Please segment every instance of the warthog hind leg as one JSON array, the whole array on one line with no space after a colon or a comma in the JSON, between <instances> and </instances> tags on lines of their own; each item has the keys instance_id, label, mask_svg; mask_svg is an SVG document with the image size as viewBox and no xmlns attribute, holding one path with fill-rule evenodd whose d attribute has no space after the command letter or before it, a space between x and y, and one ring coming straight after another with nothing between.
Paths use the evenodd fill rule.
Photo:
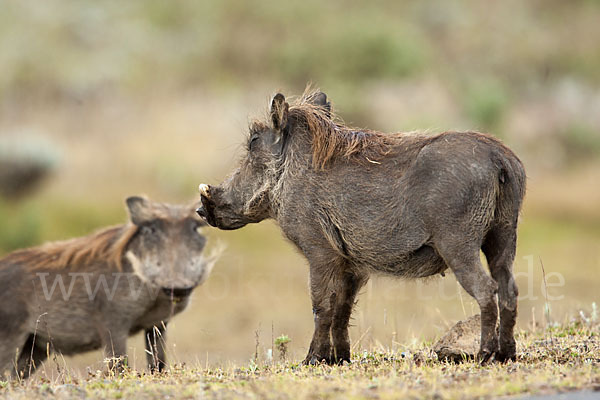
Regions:
<instances>
[{"instance_id":1,"label":"warthog hind leg","mask_svg":"<svg viewBox=\"0 0 600 400\"><path fill-rule=\"evenodd\" d=\"M471 249L467 246L455 246L442 243L438 246L438 250L448 265L454 273L458 281L461 285L478 303L481 313L481 337L480 350L478 358L481 363L486 363L491 360L498 350L498 337L497 333L498 307L496 297L498 290L498 285L483 269L479 256L479 248Z\"/></svg>"},{"instance_id":2,"label":"warthog hind leg","mask_svg":"<svg viewBox=\"0 0 600 400\"><path fill-rule=\"evenodd\" d=\"M512 271L512 265L514 260L516 248L516 229L512 229L507 227L498 227L490 230L486 237L482 248L487 259L492 277L498 283L498 298L500 315L499 334L499 351L495 358L501 361L516 360L516 345L514 337L514 327L516 322L518 289Z\"/></svg>"}]
</instances>

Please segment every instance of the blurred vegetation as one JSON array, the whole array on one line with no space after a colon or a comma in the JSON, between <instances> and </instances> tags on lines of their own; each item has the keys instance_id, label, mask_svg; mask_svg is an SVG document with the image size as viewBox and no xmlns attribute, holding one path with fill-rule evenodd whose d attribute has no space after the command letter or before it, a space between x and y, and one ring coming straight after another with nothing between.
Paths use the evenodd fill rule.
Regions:
<instances>
[{"instance_id":1,"label":"blurred vegetation","mask_svg":"<svg viewBox=\"0 0 600 400\"><path fill-rule=\"evenodd\" d=\"M596 274L600 260L600 50L600 0L475 1L409 0L275 2L235 0L213 1L110 0L69 2L25 0L0 0L0 137L35 144L37 161L52 153L52 175L27 199L0 198L0 255L17 248L82 235L100 227L125 222L124 197L142 193L161 201L192 203L198 182L218 183L236 163L249 118L265 109L269 96L279 89L287 95L300 93L312 81L329 95L337 112L347 123L386 131L472 129L492 132L510 145L524 161L530 178L520 234L516 272L528 272L529 265L523 257L535 256L535 298L521 301L520 326L541 318L544 307L538 258L543 258L547 271L564 274L568 286L551 290L564 294L565 300L552 305L556 318L564 317L576 306L598 302ZM267 222L234 232L207 231L214 243L219 239L229 245L210 280L196 292L192 309L177 319L168 343L179 344L174 360L190 361L206 351L206 361L248 360L254 352L256 326L275 326L271 335L289 334L289 357L303 358L312 330L305 261L284 241L275 225ZM429 338L444 331L444 325L477 308L467 295L450 301L440 297L438 288L461 294L453 278L424 287L375 278L362 293L351 338L373 345L403 342L415 337ZM140 340L131 352L144 360L143 346ZM528 285L524 277L518 278L519 285Z\"/></svg>"},{"instance_id":2,"label":"blurred vegetation","mask_svg":"<svg viewBox=\"0 0 600 400\"><path fill-rule=\"evenodd\" d=\"M145 95L162 90L189 91L195 88L242 93L255 87L291 88L298 93L310 80L327 89L351 121L360 125L382 125L371 110L378 107L371 94L374 85L385 82L388 92L398 93L404 83L434 80L433 97L446 93L457 107L455 126L491 130L511 142L548 140L540 158L553 154L555 146L567 146L566 164L574 157L597 157L600 138L599 104L600 62L597 40L600 35L600 1L580 0L567 2L534 0L525 2L515 0L487 2L469 0L457 2L433 1L329 1L288 2L229 0L218 2L180 1L173 3L156 0L123 2L113 0L100 3L89 0L67 3L2 0L0 18L0 93L5 107L16 102L55 100L80 101L110 97L112 92ZM567 120L549 127L541 121L523 121L515 115L526 105L542 103L553 97L560 104L542 104L545 113L563 114ZM394 121L394 129L416 129L413 121L428 120L414 116L412 121ZM403 103L408 103L419 94L403 93ZM417 105L419 114L427 114L427 102ZM570 86L568 94L561 91L564 86Z\"/></svg>"},{"instance_id":3,"label":"blurred vegetation","mask_svg":"<svg viewBox=\"0 0 600 400\"><path fill-rule=\"evenodd\" d=\"M40 241L40 219L35 210L29 207L17 208L3 201L0 201L0 221L3 221L0 225L0 242L3 253L13 250L30 246L36 244Z\"/></svg>"},{"instance_id":4,"label":"blurred vegetation","mask_svg":"<svg viewBox=\"0 0 600 400\"><path fill-rule=\"evenodd\" d=\"M467 88L465 106L468 116L479 126L486 127L494 131L502 133L502 129L499 125L503 119L506 108L509 101L504 88L497 80L493 81L485 81L473 82L469 88Z\"/></svg>"}]
</instances>

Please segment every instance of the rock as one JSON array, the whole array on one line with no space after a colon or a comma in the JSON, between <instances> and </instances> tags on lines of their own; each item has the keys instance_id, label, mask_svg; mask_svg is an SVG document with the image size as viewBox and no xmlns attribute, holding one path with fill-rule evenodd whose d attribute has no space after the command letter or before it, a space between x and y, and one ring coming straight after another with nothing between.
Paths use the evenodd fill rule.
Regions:
<instances>
[{"instance_id":1,"label":"rock","mask_svg":"<svg viewBox=\"0 0 600 400\"><path fill-rule=\"evenodd\" d=\"M444 335L440 338L434 346L434 351L437 355L439 360L447 360L455 362L460 362L466 359L474 359L479 351L480 343L481 327L480 315L478 314L457 323Z\"/></svg>"},{"instance_id":2,"label":"rock","mask_svg":"<svg viewBox=\"0 0 600 400\"><path fill-rule=\"evenodd\" d=\"M41 137L22 135L13 134L12 136L4 137L0 137L0 196L15 200L29 194L39 186L50 174L54 168L59 158L58 153L52 144Z\"/></svg>"},{"instance_id":3,"label":"rock","mask_svg":"<svg viewBox=\"0 0 600 400\"><path fill-rule=\"evenodd\" d=\"M13 198L19 197L30 192L40 185L38 184L47 177L49 170L46 166L29 161L11 161L0 160L0 194L6 197Z\"/></svg>"}]
</instances>

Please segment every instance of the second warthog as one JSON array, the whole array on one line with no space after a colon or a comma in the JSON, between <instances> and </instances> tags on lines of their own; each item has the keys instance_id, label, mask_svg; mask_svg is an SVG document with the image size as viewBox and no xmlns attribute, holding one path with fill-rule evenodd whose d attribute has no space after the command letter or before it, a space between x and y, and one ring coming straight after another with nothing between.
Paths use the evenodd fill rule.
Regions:
<instances>
[{"instance_id":1,"label":"second warthog","mask_svg":"<svg viewBox=\"0 0 600 400\"><path fill-rule=\"evenodd\" d=\"M511 270L515 254L518 217L525 191L525 173L521 163L514 153L493 137L475 132L449 132L436 135L412 134L387 134L350 128L336 121L324 93L307 93L290 106L281 93L273 98L268 119L251 123L246 155L237 169L219 186L200 185L202 207L198 211L210 225L223 229L235 229L273 217L284 234L308 259L310 266L310 285L315 325L314 335L305 362L339 362L350 359L348 324L357 293L373 272L405 277L424 277L440 273L449 268L466 291L478 301L482 316L480 358L484 362L494 356L500 360L514 359L516 355L513 331L517 310L517 287ZM489 262L491 277L484 271L480 261L481 249ZM500 305L499 341L496 329Z\"/></svg>"},{"instance_id":2,"label":"second warthog","mask_svg":"<svg viewBox=\"0 0 600 400\"><path fill-rule=\"evenodd\" d=\"M0 260L0 373L8 370L26 377L51 353L56 351L66 355L74 354L103 347L106 356L121 365L126 353L126 339L140 330L145 332L148 363L151 369L162 370L166 365L165 330L170 318L186 307L192 290L209 276L214 259L202 255L207 240L200 230L205 224L195 213L193 207L171 205L153 202L143 197L131 197L126 200L130 216L130 223L103 230L88 236L14 252Z\"/></svg>"}]
</instances>

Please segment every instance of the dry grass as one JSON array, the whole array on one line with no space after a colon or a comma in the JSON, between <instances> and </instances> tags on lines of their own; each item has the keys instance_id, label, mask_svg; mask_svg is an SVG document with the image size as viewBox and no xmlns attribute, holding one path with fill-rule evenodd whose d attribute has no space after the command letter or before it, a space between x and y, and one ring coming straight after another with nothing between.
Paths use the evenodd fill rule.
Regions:
<instances>
[{"instance_id":1,"label":"dry grass","mask_svg":"<svg viewBox=\"0 0 600 400\"><path fill-rule=\"evenodd\" d=\"M0 395L16 399L45 398L50 395L60 398L78 397L101 398L135 398L139 399L162 398L180 399L199 398L269 398L273 399L344 398L427 398L448 399L487 398L506 395L555 393L577 390L600 391L600 325L580 320L538 332L524 331L518 335L518 362L480 366L473 362L454 364L438 362L427 343L420 343L401 351L362 351L353 354L353 361L350 365L309 367L296 364L267 361L218 368L195 365L174 365L168 373L153 375L131 371L121 376L108 376L99 371L82 374L64 369L55 378L47 379L39 375L26 382L0 383Z\"/></svg>"}]
</instances>

